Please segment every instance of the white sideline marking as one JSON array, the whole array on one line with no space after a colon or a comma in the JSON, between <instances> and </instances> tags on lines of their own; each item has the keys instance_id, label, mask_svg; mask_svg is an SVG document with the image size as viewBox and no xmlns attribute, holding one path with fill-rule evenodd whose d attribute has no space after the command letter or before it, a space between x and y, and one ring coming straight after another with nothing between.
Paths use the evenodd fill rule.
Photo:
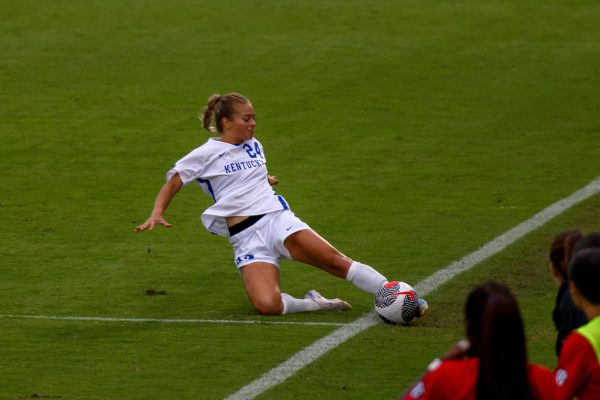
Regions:
<instances>
[{"instance_id":1,"label":"white sideline marking","mask_svg":"<svg viewBox=\"0 0 600 400\"><path fill-rule=\"evenodd\" d=\"M273 325L294 325L317 326L342 326L349 325L346 323L318 322L306 322L259 320L220 320L198 319L171 319L149 318L130 318L108 317L63 316L24 315L14 315L10 314L2 315L0 313L0 318L21 319L51 320L66 321L89 321L112 322L139 322L170 323L175 324L179 323L198 324L240 324Z\"/></svg>"},{"instance_id":2,"label":"white sideline marking","mask_svg":"<svg viewBox=\"0 0 600 400\"><path fill-rule=\"evenodd\" d=\"M556 202L527 220L502 234L470 254L431 275L413 287L423 297L460 273L466 271L487 258L499 252L525 235L531 232L578 203L600 192L600 177L596 177L591 183L567 197ZM224 400L249 400L254 398L282 382L329 351L361 332L379 323L379 319L373 311L361 317L349 324L316 341L266 373L262 376L239 390Z\"/></svg>"}]
</instances>

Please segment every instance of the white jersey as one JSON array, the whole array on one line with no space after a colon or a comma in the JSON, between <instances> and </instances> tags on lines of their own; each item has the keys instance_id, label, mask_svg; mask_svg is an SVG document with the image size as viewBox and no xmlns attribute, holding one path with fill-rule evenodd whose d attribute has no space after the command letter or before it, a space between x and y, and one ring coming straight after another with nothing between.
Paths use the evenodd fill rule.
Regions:
<instances>
[{"instance_id":1,"label":"white jersey","mask_svg":"<svg viewBox=\"0 0 600 400\"><path fill-rule=\"evenodd\" d=\"M201 214L201 221L209 232L225 236L229 236L225 218L231 216L247 216L264 214L285 209L289 209L284 199L276 194L268 182L267 175L266 159L260 142L254 138L245 141L241 144L237 145L226 143L214 138L209 138L207 142L179 160L167 174L167 180L171 179L174 174L178 173L184 185L194 181L199 184L203 191L211 195L215 203Z\"/></svg>"}]
</instances>

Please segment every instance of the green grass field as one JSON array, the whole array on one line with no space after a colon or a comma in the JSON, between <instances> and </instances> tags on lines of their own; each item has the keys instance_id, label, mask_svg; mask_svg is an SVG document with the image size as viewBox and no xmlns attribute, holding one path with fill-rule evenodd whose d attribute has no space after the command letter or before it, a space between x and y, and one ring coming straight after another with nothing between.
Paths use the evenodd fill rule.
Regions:
<instances>
[{"instance_id":1,"label":"green grass field","mask_svg":"<svg viewBox=\"0 0 600 400\"><path fill-rule=\"evenodd\" d=\"M175 161L206 140L196 117L209 94L239 91L250 97L258 114L257 135L265 147L271 173L280 178L278 189L299 216L350 257L372 265L389 277L415 284L600 176L600 100L597 89L600 85L600 4L596 1L363 1L124 1L0 1L3 17L0 23L0 161L0 400L36 398L63 399L223 399L337 328L323 325L125 322L31 319L24 316L91 317L350 323L372 309L372 298L348 283L301 264L283 262L281 289L299 297L314 287L327 296L347 299L355 308L349 313L311 313L272 318L257 316L248 303L227 240L204 232L198 217L211 200L192 186L181 191L165 216L175 227L136 234L132 228L146 219L165 174ZM462 304L471 286L490 278L509 284L517 295L526 321L530 359L554 368L554 331L550 316L556 290L547 270L547 250L554 235L564 229L600 230L600 196L594 196L429 295L430 315L409 327L376 326L354 337L259 397L263 399L394 399L418 377L428 363L463 335ZM148 288L167 292L161 296L144 295Z\"/></svg>"}]
</instances>

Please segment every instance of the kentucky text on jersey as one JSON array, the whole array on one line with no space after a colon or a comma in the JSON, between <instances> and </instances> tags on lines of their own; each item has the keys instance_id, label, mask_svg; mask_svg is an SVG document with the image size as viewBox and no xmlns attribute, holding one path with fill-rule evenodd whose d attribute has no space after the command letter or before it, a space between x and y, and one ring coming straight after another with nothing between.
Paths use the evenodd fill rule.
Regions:
<instances>
[{"instance_id":1,"label":"kentucky text on jersey","mask_svg":"<svg viewBox=\"0 0 600 400\"><path fill-rule=\"evenodd\" d=\"M228 174L248 169L256 168L261 166L265 164L263 160L247 160L249 161L235 162L224 166L224 171Z\"/></svg>"}]
</instances>

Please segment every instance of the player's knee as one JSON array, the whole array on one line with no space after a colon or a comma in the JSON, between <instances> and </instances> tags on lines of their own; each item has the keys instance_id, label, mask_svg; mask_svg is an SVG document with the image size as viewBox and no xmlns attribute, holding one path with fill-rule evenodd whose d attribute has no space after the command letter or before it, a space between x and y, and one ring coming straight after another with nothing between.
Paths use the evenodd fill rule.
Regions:
<instances>
[{"instance_id":1,"label":"player's knee","mask_svg":"<svg viewBox=\"0 0 600 400\"><path fill-rule=\"evenodd\" d=\"M255 299L252 303L255 309L259 314L264 315L271 315L269 316L277 315L281 315L283 312L283 303L280 296L273 296L268 298Z\"/></svg>"}]
</instances>

